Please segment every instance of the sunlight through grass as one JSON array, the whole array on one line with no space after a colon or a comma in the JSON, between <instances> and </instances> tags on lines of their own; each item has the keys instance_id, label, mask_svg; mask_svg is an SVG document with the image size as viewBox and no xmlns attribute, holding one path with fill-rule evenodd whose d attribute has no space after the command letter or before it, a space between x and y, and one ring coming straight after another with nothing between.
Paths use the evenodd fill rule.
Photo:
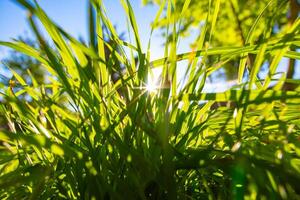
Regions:
<instances>
[{"instance_id":1,"label":"sunlight through grass","mask_svg":"<svg viewBox=\"0 0 300 200\"><path fill-rule=\"evenodd\" d=\"M248 31L247 43L225 46L214 46L214 39L217 35L218 21L227 3L232 3L230 10L231 14L239 8L238 1L208 1L199 32L191 52L179 53L178 44L182 35L178 32L185 15L190 16L190 3L205 1L183 1L182 5L170 0L162 0L152 29L158 29L157 23L162 20L165 40L164 53L159 60L150 61L143 49L134 12L129 0L120 0L126 15L133 43L120 37L107 15L103 1L89 0L88 18L89 22L89 42L77 40L61 27L54 23L35 1L25 0L15 0L29 12L28 21L38 43L36 48L22 41L15 40L11 42L0 41L0 45L11 48L37 60L49 74L47 83L37 84L33 75L29 75L30 81L11 68L13 85L0 84L0 199L172 199L300 199L300 163L300 81L282 76L276 80L273 75L281 58L300 59L300 53L294 49L299 47L300 19L287 24L281 32L273 33L273 24L277 13L285 11L288 1L265 0L268 4L262 7ZM246 80L241 83L235 81L225 87L215 79L205 87L214 74L226 64L234 68L239 80ZM269 7L276 11L267 21L264 32L258 37L255 33L258 23ZM269 74L262 80L258 75L262 65L269 65ZM51 46L40 32L41 27L45 29L51 41ZM294 84L294 90L284 87L285 83ZM184 68L177 63L186 60ZM180 75L184 76L184 80L178 85Z\"/></svg>"}]
</instances>

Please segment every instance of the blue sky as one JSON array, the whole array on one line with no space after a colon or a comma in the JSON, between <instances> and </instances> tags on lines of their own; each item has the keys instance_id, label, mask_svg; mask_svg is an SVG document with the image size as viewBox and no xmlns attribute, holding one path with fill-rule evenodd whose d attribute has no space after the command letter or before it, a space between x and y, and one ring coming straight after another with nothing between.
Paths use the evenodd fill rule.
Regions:
<instances>
[{"instance_id":1,"label":"blue sky","mask_svg":"<svg viewBox=\"0 0 300 200\"><path fill-rule=\"evenodd\" d=\"M54 21L74 36L79 37L87 38L87 0L38 0L39 4ZM29 37L33 37L26 20L26 11L11 0L0 0L0 27L3 27L0 31L0 40L5 41L11 40L12 38L16 38L21 35L26 35ZM141 39L145 49L150 33L150 24L155 15L158 8L157 6L142 6L141 0L131 0L132 6L134 10L139 28ZM118 0L104 0L106 7L108 16L116 27L119 33L126 32L126 22L123 9ZM153 48L153 52L156 52L160 50L159 46L163 42L158 36L153 38ZM4 56L7 51L2 47L0 47L0 58ZM159 55L153 56L157 58L160 57Z\"/></svg>"}]
</instances>

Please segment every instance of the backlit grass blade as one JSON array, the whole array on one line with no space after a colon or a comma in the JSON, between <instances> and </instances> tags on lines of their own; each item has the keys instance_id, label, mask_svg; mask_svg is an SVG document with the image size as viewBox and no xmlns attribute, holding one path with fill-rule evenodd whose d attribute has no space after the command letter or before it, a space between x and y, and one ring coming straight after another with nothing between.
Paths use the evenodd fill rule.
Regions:
<instances>
[{"instance_id":1,"label":"backlit grass blade","mask_svg":"<svg viewBox=\"0 0 300 200\"><path fill-rule=\"evenodd\" d=\"M199 57L205 54L209 56L210 55L224 55L224 59L228 58L229 56L232 57L239 56L243 54L244 53L252 53L256 54L258 51L256 50L257 46L258 45L252 45L254 46L238 47L219 47L208 49L204 54L204 50L200 50L193 52L189 52L177 55L177 61L186 60L190 59L192 57ZM153 67L157 67L162 65L168 62L167 57L163 58L152 61L150 64ZM298 59L300 58L300 52L289 51L285 53L284 57ZM279 44L281 45L270 47L268 47L267 52L273 49L279 48L281 46L282 48L282 44ZM272 54L275 52L271 52Z\"/></svg>"},{"instance_id":2,"label":"backlit grass blade","mask_svg":"<svg viewBox=\"0 0 300 200\"><path fill-rule=\"evenodd\" d=\"M273 1L269 1L269 2L261 12L251 27L251 28L248 33L245 41L245 45L247 44L251 44L253 43L254 31L255 30L263 15L267 10L268 7L271 6ZM241 60L240 60L238 76L238 81L240 84L243 78L245 67L248 58L247 54L243 54Z\"/></svg>"},{"instance_id":3,"label":"backlit grass blade","mask_svg":"<svg viewBox=\"0 0 300 200\"><path fill-rule=\"evenodd\" d=\"M221 93L204 93L196 95L190 94L185 94L180 97L180 99L186 98L190 100L199 100L197 101L204 100L211 100L223 102L226 101L234 101L238 102L242 94L245 95L250 94L248 101L248 102L243 102L249 104L252 103L257 103L268 102L283 99L295 99L299 98L299 92L293 91L281 91L265 90L267 91L259 90L247 90L243 92L244 91L238 90L228 90L228 91Z\"/></svg>"},{"instance_id":4,"label":"backlit grass blade","mask_svg":"<svg viewBox=\"0 0 300 200\"><path fill-rule=\"evenodd\" d=\"M214 32L215 26L217 19L218 14L220 7L221 2L222 1L218 0L214 2L214 8L212 16L211 24L211 28L210 32L209 41L210 41Z\"/></svg>"}]
</instances>

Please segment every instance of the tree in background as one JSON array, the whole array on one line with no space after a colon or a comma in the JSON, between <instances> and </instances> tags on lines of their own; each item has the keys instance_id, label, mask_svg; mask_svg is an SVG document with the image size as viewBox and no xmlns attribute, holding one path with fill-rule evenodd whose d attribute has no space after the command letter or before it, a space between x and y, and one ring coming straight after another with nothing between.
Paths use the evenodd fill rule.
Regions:
<instances>
[{"instance_id":1,"label":"tree in background","mask_svg":"<svg viewBox=\"0 0 300 200\"><path fill-rule=\"evenodd\" d=\"M258 40L263 40L266 31L271 31L270 36L283 30L293 24L299 13L300 8L298 0L290 0L287 5L287 0L281 1L275 0L271 1L265 0L220 0L220 5L218 14L218 18L215 25L215 32L209 44L210 47L240 46L248 44L247 36L252 26L265 8L266 9L257 25L252 37L257 39L253 41L254 45ZM192 31L191 28L196 26L199 27L201 33L202 24L206 19L210 8L218 1L205 0L200 1L190 1L189 8L189 12L186 12L182 21L179 31L181 35L186 36ZM227 79L235 79L237 75L238 60L232 60L231 62L227 63L224 69ZM184 4L188 1L182 0L178 0L173 13L174 17L179 17ZM294 73L295 63L295 59L290 59L288 64L287 77L289 79L293 77ZM164 27L168 23L165 16L154 26ZM143 0L144 5L153 3L160 4L165 0ZM254 55L250 55L248 61L248 67L253 66ZM210 57L207 62L212 62L218 58L214 57ZM274 29L265 29L270 26L270 22ZM291 50L296 50L291 47Z\"/></svg>"},{"instance_id":2,"label":"tree in background","mask_svg":"<svg viewBox=\"0 0 300 200\"><path fill-rule=\"evenodd\" d=\"M46 72L41 65L41 63L37 60L29 56L23 54L15 50L10 50L9 55L2 60L4 66L8 67L12 69L22 76L27 82L28 80L28 84L31 84L31 77L29 76L33 76L37 83L41 84L45 83L47 73ZM22 42L34 48L38 48L37 47L38 42L28 37L24 37L18 36L18 41ZM8 84L8 81L3 80L5 84ZM8 79L3 76L2 74L2 79Z\"/></svg>"},{"instance_id":3,"label":"tree in background","mask_svg":"<svg viewBox=\"0 0 300 200\"><path fill-rule=\"evenodd\" d=\"M16 72L30 85L32 84L32 78L40 85L45 83L47 73L42 66L40 62L36 59L12 49L10 49L7 56L1 60L1 68L8 67ZM0 83L1 85L0 89L2 89L2 86L6 86L13 90L18 91L18 85L14 77L9 78L8 74L3 74L4 70L2 70L0 74ZM19 36L17 40L21 42L34 48L38 48L38 42L28 37ZM0 129L8 129L8 123L4 115L0 115ZM1 101L1 104L5 105L6 103L5 101ZM22 95L19 97L24 98L24 96Z\"/></svg>"}]
</instances>

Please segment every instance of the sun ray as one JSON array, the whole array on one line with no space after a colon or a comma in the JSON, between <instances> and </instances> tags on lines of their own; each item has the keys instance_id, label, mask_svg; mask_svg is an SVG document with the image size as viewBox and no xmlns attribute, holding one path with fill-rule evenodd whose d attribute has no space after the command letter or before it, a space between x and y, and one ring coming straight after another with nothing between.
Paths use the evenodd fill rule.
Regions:
<instances>
[{"instance_id":1,"label":"sun ray","mask_svg":"<svg viewBox=\"0 0 300 200\"><path fill-rule=\"evenodd\" d=\"M160 82L161 70L162 72L161 68L153 68L155 69L151 69L150 73L149 71L147 82L145 88L149 93L156 93L160 87Z\"/></svg>"}]
</instances>

